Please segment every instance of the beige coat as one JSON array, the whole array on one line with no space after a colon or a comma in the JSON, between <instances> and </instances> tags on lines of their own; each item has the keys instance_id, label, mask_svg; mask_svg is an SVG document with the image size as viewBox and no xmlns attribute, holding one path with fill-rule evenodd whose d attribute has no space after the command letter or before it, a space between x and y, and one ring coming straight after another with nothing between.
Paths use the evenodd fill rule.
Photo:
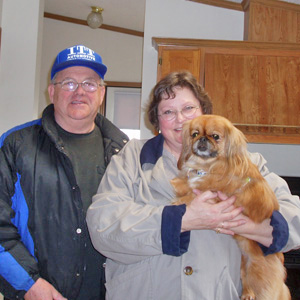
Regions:
<instances>
[{"instance_id":1,"label":"beige coat","mask_svg":"<svg viewBox=\"0 0 300 300\"><path fill-rule=\"evenodd\" d=\"M162 254L161 225L163 207L170 204L175 194L169 180L176 175L165 168L167 161L173 159L165 153L154 163L145 163L142 167L140 161L140 153L145 141L131 140L119 154L113 157L87 215L87 220L92 240L95 248L108 258L106 265L106 274L107 300L199 300L238 300L241 294L240 269L241 254L234 239L228 235L218 234L211 230L192 231L189 246L186 253L178 257ZM266 169L264 159L258 154L252 154L252 158L273 188L277 187L276 193L281 205L281 213L290 224L290 233L288 242L284 250L289 250L300 244L300 237L295 228L300 228L300 203L298 197L291 196L286 183L277 176ZM175 158L172 164L176 165Z\"/></svg>"}]
</instances>

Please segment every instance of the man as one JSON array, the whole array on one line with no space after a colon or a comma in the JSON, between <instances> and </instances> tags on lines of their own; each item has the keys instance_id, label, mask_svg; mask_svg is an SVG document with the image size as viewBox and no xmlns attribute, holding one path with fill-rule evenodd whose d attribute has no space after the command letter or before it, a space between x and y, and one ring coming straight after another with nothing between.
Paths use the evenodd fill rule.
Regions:
<instances>
[{"instance_id":1,"label":"man","mask_svg":"<svg viewBox=\"0 0 300 300\"><path fill-rule=\"evenodd\" d=\"M51 82L48 87L49 96L52 103L44 111L41 119L30 122L14 128L3 135L0 141L0 291L8 299L43 300L93 300L104 299L104 257L93 248L89 237L85 219L87 209L103 175L111 156L119 151L128 140L127 136L104 117L97 113L104 97L105 89L103 80L107 69L100 56L92 50L82 45L77 45L59 52L51 70Z\"/></svg>"}]
</instances>

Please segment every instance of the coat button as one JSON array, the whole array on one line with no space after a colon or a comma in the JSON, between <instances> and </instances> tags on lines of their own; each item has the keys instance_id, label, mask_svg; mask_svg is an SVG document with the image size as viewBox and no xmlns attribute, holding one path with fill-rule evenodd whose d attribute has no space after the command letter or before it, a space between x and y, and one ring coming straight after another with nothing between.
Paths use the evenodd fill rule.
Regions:
<instances>
[{"instance_id":1,"label":"coat button","mask_svg":"<svg viewBox=\"0 0 300 300\"><path fill-rule=\"evenodd\" d=\"M127 140L123 139L123 143L126 144L127 142Z\"/></svg>"},{"instance_id":2,"label":"coat button","mask_svg":"<svg viewBox=\"0 0 300 300\"><path fill-rule=\"evenodd\" d=\"M76 231L77 234L81 234L82 231L81 228L77 228Z\"/></svg>"},{"instance_id":3,"label":"coat button","mask_svg":"<svg viewBox=\"0 0 300 300\"><path fill-rule=\"evenodd\" d=\"M120 150L118 148L115 148L114 150L117 154Z\"/></svg>"},{"instance_id":4,"label":"coat button","mask_svg":"<svg viewBox=\"0 0 300 300\"><path fill-rule=\"evenodd\" d=\"M186 266L184 269L184 273L187 275L192 275L193 271L193 268L190 266Z\"/></svg>"}]
</instances>

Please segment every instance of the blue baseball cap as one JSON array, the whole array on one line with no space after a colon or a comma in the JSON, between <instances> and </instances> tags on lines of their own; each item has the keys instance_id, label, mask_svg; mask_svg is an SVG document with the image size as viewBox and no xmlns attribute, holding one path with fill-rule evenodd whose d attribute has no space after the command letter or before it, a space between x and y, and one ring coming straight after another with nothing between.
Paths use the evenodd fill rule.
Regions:
<instances>
[{"instance_id":1,"label":"blue baseball cap","mask_svg":"<svg viewBox=\"0 0 300 300\"><path fill-rule=\"evenodd\" d=\"M100 55L95 52L87 47L83 45L76 45L62 51L58 54L52 67L51 74L51 81L56 73L60 71L69 67L76 66L81 66L90 68L93 70L103 79L105 74L108 68L102 63L102 59Z\"/></svg>"}]
</instances>

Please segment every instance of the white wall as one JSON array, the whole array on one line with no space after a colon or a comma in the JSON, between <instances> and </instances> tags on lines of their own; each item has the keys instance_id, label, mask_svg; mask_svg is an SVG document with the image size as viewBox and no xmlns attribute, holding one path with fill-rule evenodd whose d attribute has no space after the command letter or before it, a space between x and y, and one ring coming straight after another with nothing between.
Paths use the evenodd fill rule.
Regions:
<instances>
[{"instance_id":1,"label":"white wall","mask_svg":"<svg viewBox=\"0 0 300 300\"><path fill-rule=\"evenodd\" d=\"M152 45L152 37L196 38L203 39L243 40L244 13L183 0L146 0L145 37L141 38L100 29L93 30L87 27L44 18L39 26L37 14L43 5L43 0L28 0L26 6L23 0L0 0L0 22L2 29L2 40L0 62L0 133L22 122L38 117L40 113L47 103L46 91L51 65L59 51L71 45L82 43L99 52L108 68L105 79L109 81L141 81L141 68L143 68L142 78L142 107L144 107L152 87L156 84L157 62L157 52ZM261 152L269 162L269 168L281 175L300 176L300 145L249 144L249 150ZM142 112L141 121L141 138L147 138L152 137L152 132L143 121L144 116ZM16 19L12 20L13 24L7 24L11 10L20 14L21 25L16 26ZM42 47L38 41L40 30L42 30ZM33 38L34 34L36 39L35 46L32 51ZM18 88L13 86L13 82L18 82ZM37 104L35 98L38 93L39 95ZM41 68L39 69L39 61L41 61ZM29 74L31 78L28 82ZM26 10L29 6L30 10Z\"/></svg>"},{"instance_id":2,"label":"white wall","mask_svg":"<svg viewBox=\"0 0 300 300\"><path fill-rule=\"evenodd\" d=\"M146 0L146 14L144 36L143 72L142 91L142 105L145 107L150 91L156 82L157 66L157 52L152 45L152 37L181 38L209 39L232 40L243 40L244 22L244 13L183 0ZM269 169L280 175L293 176L300 176L300 145L249 144L249 151L262 153L267 160ZM141 123L141 138L149 138L153 136L147 124ZM144 114L141 119L143 120Z\"/></svg>"},{"instance_id":3,"label":"white wall","mask_svg":"<svg viewBox=\"0 0 300 300\"><path fill-rule=\"evenodd\" d=\"M1 25L2 29L1 42L0 69L0 97L1 101L0 118L0 133L19 123L32 119L37 114L40 71L42 18L44 7L44 0L30 0L26 1L20 0L9 1L5 0L1 2Z\"/></svg>"},{"instance_id":4,"label":"white wall","mask_svg":"<svg viewBox=\"0 0 300 300\"><path fill-rule=\"evenodd\" d=\"M59 51L76 44L84 44L99 53L102 57L104 63L109 67L104 80L110 81L141 82L143 38L101 29L92 29L87 26L80 25L44 18L44 0L0 0L0 25L2 29L0 64L0 135L10 128L39 117L42 111L49 102L47 91L47 86L50 79L50 70L56 56Z\"/></svg>"},{"instance_id":5,"label":"white wall","mask_svg":"<svg viewBox=\"0 0 300 300\"><path fill-rule=\"evenodd\" d=\"M39 113L42 111L49 101L47 93L47 86L50 79L50 73L51 67L58 52L68 47L78 44L84 44L101 55L103 62L108 68L105 79L107 81L141 82L143 38L131 35L100 29L92 29L87 26L78 25L46 18L44 20L43 40L42 55L41 78L41 87L39 107Z\"/></svg>"},{"instance_id":6,"label":"white wall","mask_svg":"<svg viewBox=\"0 0 300 300\"><path fill-rule=\"evenodd\" d=\"M0 0L0 11L2 11L3 0ZM1 24L2 18L2 14L0 14L0 26Z\"/></svg>"}]
</instances>

